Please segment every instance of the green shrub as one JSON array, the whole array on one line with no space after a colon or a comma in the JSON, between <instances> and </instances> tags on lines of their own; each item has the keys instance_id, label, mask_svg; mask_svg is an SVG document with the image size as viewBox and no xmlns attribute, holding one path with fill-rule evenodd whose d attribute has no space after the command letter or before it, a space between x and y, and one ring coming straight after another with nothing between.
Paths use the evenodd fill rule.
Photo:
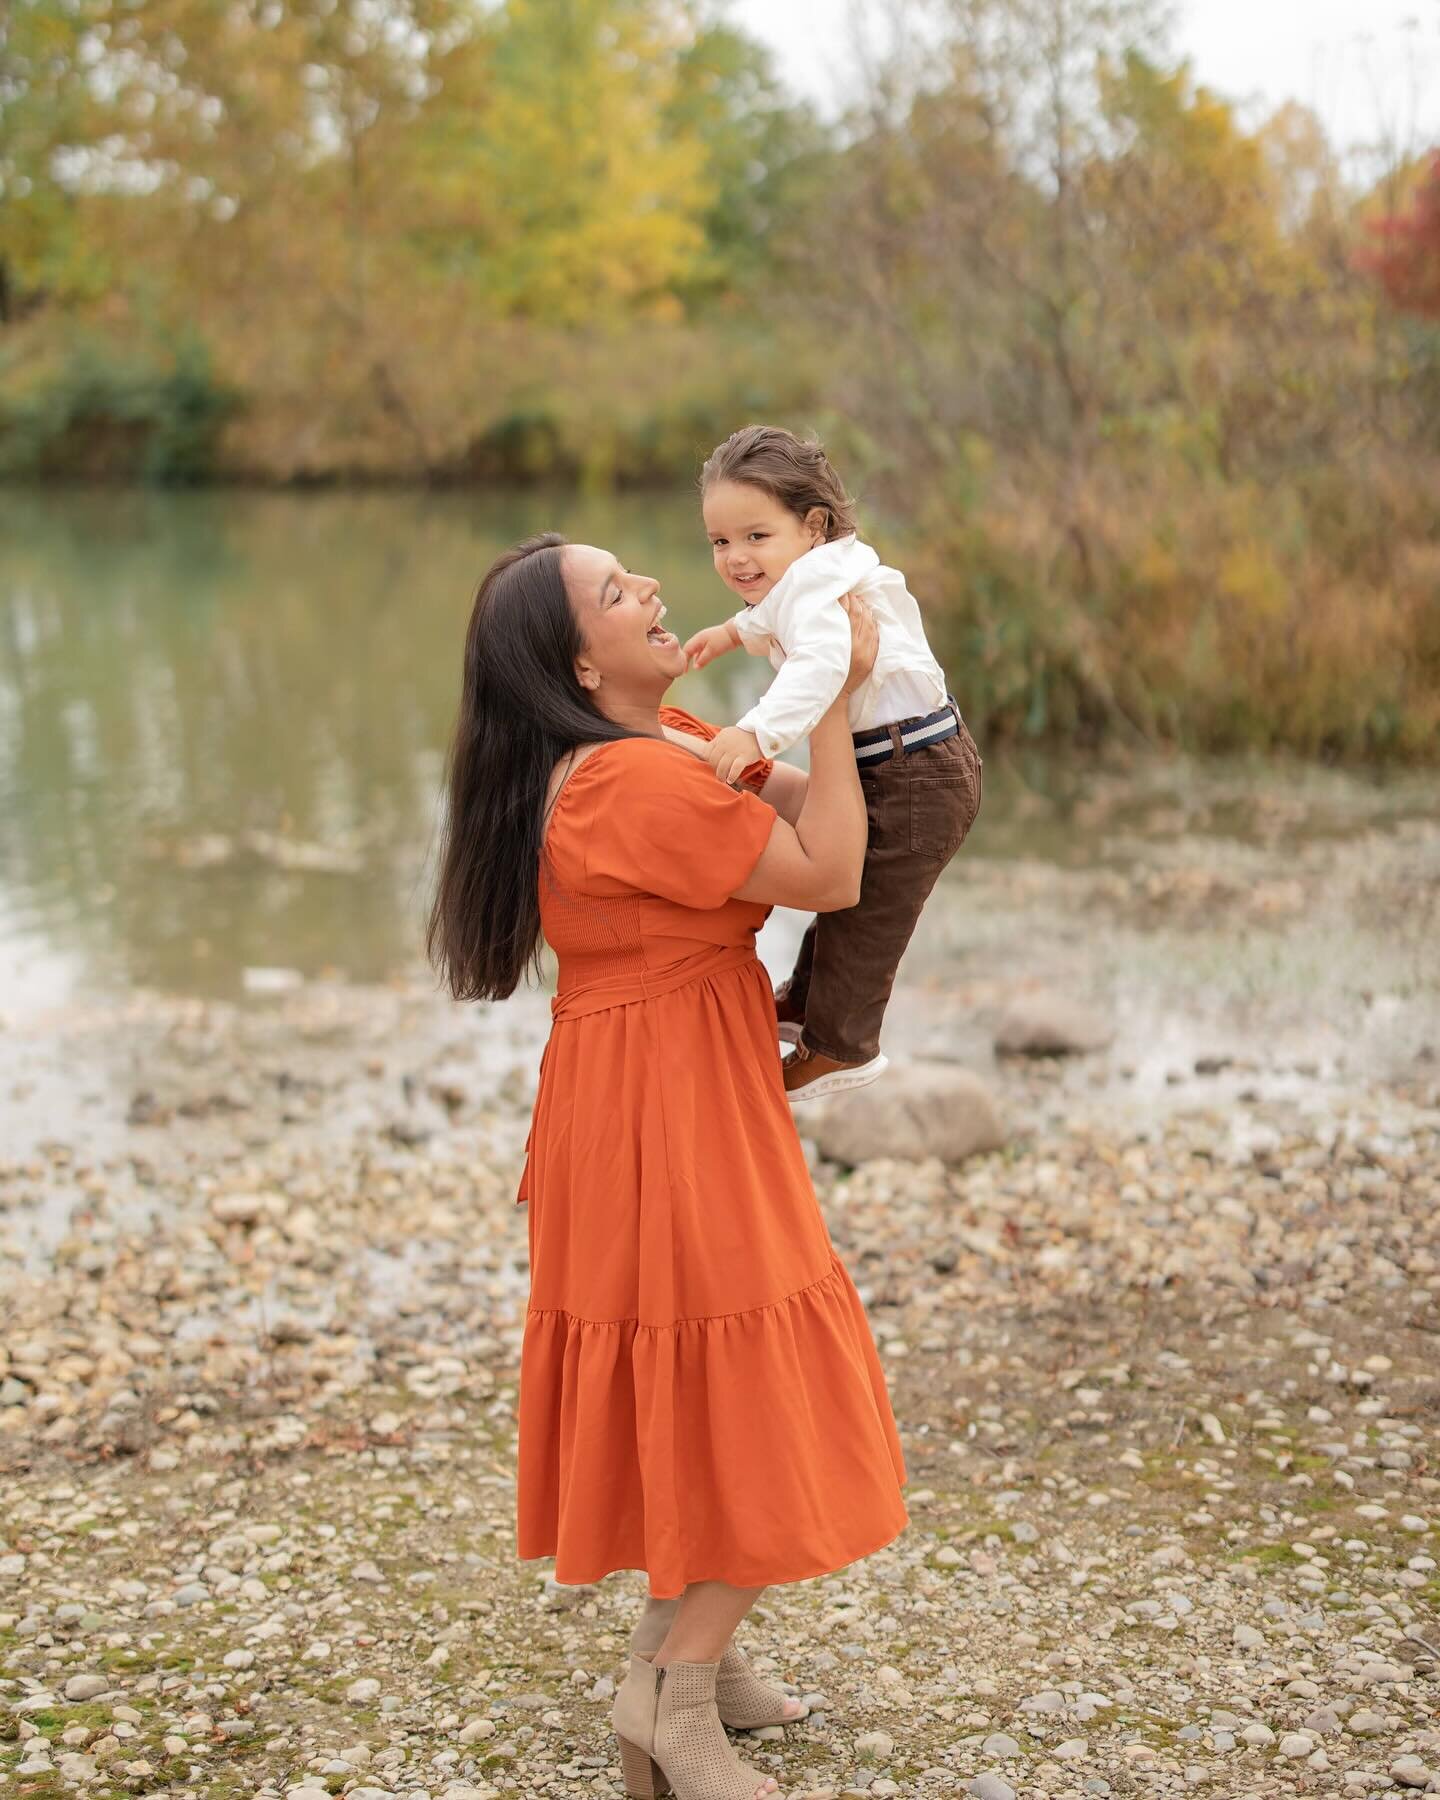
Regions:
<instances>
[{"instance_id":1,"label":"green shrub","mask_svg":"<svg viewBox=\"0 0 1440 1800\"><path fill-rule=\"evenodd\" d=\"M102 338L76 336L33 368L0 365L0 473L11 477L141 481L160 485L201 482L215 473L220 430L236 408L236 397L214 377L207 348L192 337L164 355L123 353Z\"/></svg>"}]
</instances>

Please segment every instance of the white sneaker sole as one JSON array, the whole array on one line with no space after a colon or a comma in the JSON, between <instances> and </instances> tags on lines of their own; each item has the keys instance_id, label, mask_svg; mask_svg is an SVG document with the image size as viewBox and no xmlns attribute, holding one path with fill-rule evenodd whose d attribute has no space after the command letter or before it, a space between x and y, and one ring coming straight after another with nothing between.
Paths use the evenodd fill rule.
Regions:
<instances>
[{"instance_id":1,"label":"white sneaker sole","mask_svg":"<svg viewBox=\"0 0 1440 1800\"><path fill-rule=\"evenodd\" d=\"M833 1071L798 1090L787 1094L790 1105L795 1106L868 1085L880 1077L889 1066L889 1059L882 1053L865 1064Z\"/></svg>"}]
</instances>

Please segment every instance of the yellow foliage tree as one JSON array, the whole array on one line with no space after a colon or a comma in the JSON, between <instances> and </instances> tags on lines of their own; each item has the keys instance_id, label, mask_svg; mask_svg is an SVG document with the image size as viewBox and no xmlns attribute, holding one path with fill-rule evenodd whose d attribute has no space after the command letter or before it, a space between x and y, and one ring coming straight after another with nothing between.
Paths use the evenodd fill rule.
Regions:
<instances>
[{"instance_id":1,"label":"yellow foliage tree","mask_svg":"<svg viewBox=\"0 0 1440 1800\"><path fill-rule=\"evenodd\" d=\"M706 249L702 220L713 194L701 136L673 129L678 55L694 31L688 9L651 0L507 0L483 44L491 79L461 165L484 217L474 247L480 290L498 313L578 326L634 312L674 313L670 292L698 269ZM429 128L455 132L444 106L433 108Z\"/></svg>"}]
</instances>

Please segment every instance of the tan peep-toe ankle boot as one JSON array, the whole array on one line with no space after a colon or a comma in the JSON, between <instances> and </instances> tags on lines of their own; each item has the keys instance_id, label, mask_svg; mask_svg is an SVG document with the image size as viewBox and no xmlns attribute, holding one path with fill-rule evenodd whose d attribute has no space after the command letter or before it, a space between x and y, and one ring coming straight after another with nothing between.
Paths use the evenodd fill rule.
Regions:
<instances>
[{"instance_id":1,"label":"tan peep-toe ankle boot","mask_svg":"<svg viewBox=\"0 0 1440 1800\"><path fill-rule=\"evenodd\" d=\"M772 1778L742 1764L728 1741L714 1704L718 1664L673 1663L658 1669L637 1654L614 1700L610 1721L617 1737L626 1792L634 1800L657 1800L671 1793L680 1800L784 1800Z\"/></svg>"},{"instance_id":2,"label":"tan peep-toe ankle boot","mask_svg":"<svg viewBox=\"0 0 1440 1800\"><path fill-rule=\"evenodd\" d=\"M785 1709L791 1697L778 1687L761 1680L732 1640L720 1659L716 1688L717 1711L724 1726L737 1730L795 1723L809 1715L807 1706L792 1714ZM679 1601L672 1601L664 1612L652 1602L632 1632L630 1653L652 1660L667 1635Z\"/></svg>"}]
</instances>

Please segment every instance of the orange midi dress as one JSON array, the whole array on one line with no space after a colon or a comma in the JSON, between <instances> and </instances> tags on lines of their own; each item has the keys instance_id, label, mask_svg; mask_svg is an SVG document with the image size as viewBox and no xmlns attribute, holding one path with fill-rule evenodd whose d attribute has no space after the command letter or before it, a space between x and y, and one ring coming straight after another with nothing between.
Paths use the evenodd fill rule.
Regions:
<instances>
[{"instance_id":1,"label":"orange midi dress","mask_svg":"<svg viewBox=\"0 0 1440 1800\"><path fill-rule=\"evenodd\" d=\"M617 1569L645 1569L651 1594L671 1598L699 1579L752 1588L830 1573L892 1541L906 1526L904 1461L874 1340L857 1291L830 1242L782 1086L771 985L754 949L768 908L732 898L757 865L777 815L752 793L728 789L689 751L640 737L607 743L576 766L553 805L541 867L542 924L560 970L519 1197L527 1205L531 1279L520 1374L517 1545L520 1558L554 1556L558 1582L590 1583ZM663 718L707 737L713 730L669 708Z\"/></svg>"}]
</instances>

